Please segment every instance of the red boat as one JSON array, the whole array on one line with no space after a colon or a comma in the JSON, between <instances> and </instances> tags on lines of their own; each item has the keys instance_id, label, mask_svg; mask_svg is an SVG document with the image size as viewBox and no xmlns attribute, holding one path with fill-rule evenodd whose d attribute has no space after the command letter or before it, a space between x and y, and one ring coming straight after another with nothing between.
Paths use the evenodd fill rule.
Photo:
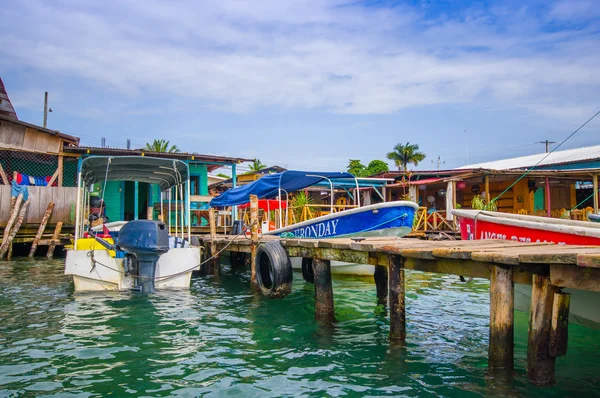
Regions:
<instances>
[{"instance_id":1,"label":"red boat","mask_svg":"<svg viewBox=\"0 0 600 398\"><path fill-rule=\"evenodd\" d=\"M580 221L496 212L477 210L452 210L453 214L459 218L461 236L463 240L498 239L526 242L551 242L559 244L576 245L600 245L600 223L594 223L586 221Z\"/></svg>"}]
</instances>

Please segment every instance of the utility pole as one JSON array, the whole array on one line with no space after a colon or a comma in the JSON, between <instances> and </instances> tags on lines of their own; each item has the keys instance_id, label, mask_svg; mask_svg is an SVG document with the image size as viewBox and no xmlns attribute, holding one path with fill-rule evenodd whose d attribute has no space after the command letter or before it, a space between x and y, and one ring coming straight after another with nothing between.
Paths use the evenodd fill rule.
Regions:
<instances>
[{"instance_id":1,"label":"utility pole","mask_svg":"<svg viewBox=\"0 0 600 398\"><path fill-rule=\"evenodd\" d=\"M546 153L550 152L549 151L549 144L552 144L557 143L552 141L546 140L544 141L540 141L535 143L541 143L546 145Z\"/></svg>"},{"instance_id":2,"label":"utility pole","mask_svg":"<svg viewBox=\"0 0 600 398\"><path fill-rule=\"evenodd\" d=\"M45 92L44 109L43 127L46 128L47 126L48 105L48 92Z\"/></svg>"},{"instance_id":3,"label":"utility pole","mask_svg":"<svg viewBox=\"0 0 600 398\"><path fill-rule=\"evenodd\" d=\"M445 164L445 161L442 161L440 156L438 154L437 161L432 160L431 162L435 164L437 164L437 168L438 172L440 170L440 166L441 164Z\"/></svg>"}]
</instances>

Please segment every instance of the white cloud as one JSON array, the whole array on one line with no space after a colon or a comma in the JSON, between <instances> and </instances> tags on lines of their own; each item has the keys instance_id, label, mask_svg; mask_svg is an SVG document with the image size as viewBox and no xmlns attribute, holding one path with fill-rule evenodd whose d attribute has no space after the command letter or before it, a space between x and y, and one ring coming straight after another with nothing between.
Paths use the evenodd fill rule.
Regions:
<instances>
[{"instance_id":1,"label":"white cloud","mask_svg":"<svg viewBox=\"0 0 600 398\"><path fill-rule=\"evenodd\" d=\"M4 23L0 30L0 57L13 60L12 67L24 67L81 78L90 83L121 94L130 100L143 97L160 98L167 103L170 98L193 99L208 108L237 112L244 112L263 107L302 109L324 108L337 113L362 114L391 113L401 109L422 105L485 102L526 108L547 115L570 116L590 112L600 84L597 26L549 31L542 29L543 24L568 14L572 19L584 12L585 2L560 2L540 20L535 10L495 8L492 12L468 11L461 17L426 18L420 8L369 8L350 1L320 0L308 2L303 0L220 1L216 2L106 1L102 8L91 8L78 1L49 2L34 0L28 2L12 2L0 11Z\"/></svg>"}]
</instances>

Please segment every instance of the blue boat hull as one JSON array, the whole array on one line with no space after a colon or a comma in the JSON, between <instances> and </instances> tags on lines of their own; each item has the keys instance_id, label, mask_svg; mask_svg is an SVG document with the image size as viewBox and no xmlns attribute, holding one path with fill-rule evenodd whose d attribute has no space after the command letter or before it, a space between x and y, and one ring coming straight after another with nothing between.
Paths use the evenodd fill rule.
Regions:
<instances>
[{"instance_id":1,"label":"blue boat hull","mask_svg":"<svg viewBox=\"0 0 600 398\"><path fill-rule=\"evenodd\" d=\"M272 235L291 238L317 239L362 236L360 237L379 236L397 236L401 237L409 233L412 229L415 212L419 208L415 202L397 201L372 205L319 217L307 221L264 233L266 235Z\"/></svg>"},{"instance_id":2,"label":"blue boat hull","mask_svg":"<svg viewBox=\"0 0 600 398\"><path fill-rule=\"evenodd\" d=\"M600 223L600 215L596 214L588 214L588 217L589 221Z\"/></svg>"}]
</instances>

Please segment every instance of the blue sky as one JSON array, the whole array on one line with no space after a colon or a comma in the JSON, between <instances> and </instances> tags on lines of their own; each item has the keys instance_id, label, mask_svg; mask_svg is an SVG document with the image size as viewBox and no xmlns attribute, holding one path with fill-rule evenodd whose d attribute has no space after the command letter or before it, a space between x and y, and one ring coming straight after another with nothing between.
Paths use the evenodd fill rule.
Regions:
<instances>
[{"instance_id":1,"label":"blue sky","mask_svg":"<svg viewBox=\"0 0 600 398\"><path fill-rule=\"evenodd\" d=\"M383 159L397 142L417 143L428 156L418 169L433 169L438 154L448 168L473 163L541 152L545 147L534 142L547 139L559 142L600 108L600 6L594 0L532 1L460 1L232 0L210 1L108 0L94 4L77 0L3 0L0 15L0 74L21 120L42 124L44 91L50 92L49 128L82 137L82 144L99 146L103 136L109 146L124 147L129 137L136 148L155 138L165 138L188 152L256 158L264 163L298 169L344 170L349 159ZM566 148L600 144L600 120L595 120L566 144Z\"/></svg>"}]
</instances>

